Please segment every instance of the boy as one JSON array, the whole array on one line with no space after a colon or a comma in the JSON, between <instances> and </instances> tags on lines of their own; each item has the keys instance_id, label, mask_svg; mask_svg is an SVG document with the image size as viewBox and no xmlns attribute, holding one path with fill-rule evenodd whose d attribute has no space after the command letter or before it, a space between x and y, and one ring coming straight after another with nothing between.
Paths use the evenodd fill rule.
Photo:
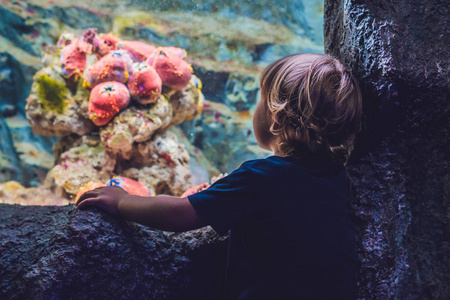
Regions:
<instances>
[{"instance_id":1,"label":"boy","mask_svg":"<svg viewBox=\"0 0 450 300\"><path fill-rule=\"evenodd\" d=\"M269 65L261 75L261 99L256 108L253 121L255 135L259 145L275 154L265 159L247 161L229 175L217 181L206 190L184 198L161 196L144 198L130 195L118 187L99 188L84 194L77 203L77 209L90 205L100 207L112 213L154 228L171 231L185 231L210 225L220 234L230 233L225 290L225 299L350 299L355 297L356 273L356 251L353 228L347 206L349 199L346 173L344 165L352 148L354 137L360 126L361 113L361 96L357 83L348 70L336 60L326 55L318 54L299 54L283 58Z\"/></svg>"}]
</instances>

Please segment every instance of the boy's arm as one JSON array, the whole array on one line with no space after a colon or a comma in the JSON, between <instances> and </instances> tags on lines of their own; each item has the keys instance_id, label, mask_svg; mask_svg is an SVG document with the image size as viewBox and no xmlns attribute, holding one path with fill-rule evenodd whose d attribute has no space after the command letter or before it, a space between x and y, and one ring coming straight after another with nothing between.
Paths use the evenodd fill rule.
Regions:
<instances>
[{"instance_id":1,"label":"boy's arm","mask_svg":"<svg viewBox=\"0 0 450 300\"><path fill-rule=\"evenodd\" d=\"M84 193L76 203L77 209L92 206L98 207L111 213L116 215L120 215L128 219L150 227L162 230L178 232L196 229L208 225L206 221L197 213L189 201L187 197L181 198L171 196L161 195L150 197L131 195L126 192L122 189L117 187L103 187Z\"/></svg>"}]
</instances>

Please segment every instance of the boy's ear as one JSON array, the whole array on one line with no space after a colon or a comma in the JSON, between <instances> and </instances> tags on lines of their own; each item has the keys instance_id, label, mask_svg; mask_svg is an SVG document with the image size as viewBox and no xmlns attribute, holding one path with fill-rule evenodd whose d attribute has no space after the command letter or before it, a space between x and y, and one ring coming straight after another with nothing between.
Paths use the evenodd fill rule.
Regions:
<instances>
[{"instance_id":1,"label":"boy's ear","mask_svg":"<svg viewBox=\"0 0 450 300\"><path fill-rule=\"evenodd\" d=\"M273 119L274 121L272 127L274 128L272 129L276 131L281 128L281 123L282 123L280 114L276 114Z\"/></svg>"}]
</instances>

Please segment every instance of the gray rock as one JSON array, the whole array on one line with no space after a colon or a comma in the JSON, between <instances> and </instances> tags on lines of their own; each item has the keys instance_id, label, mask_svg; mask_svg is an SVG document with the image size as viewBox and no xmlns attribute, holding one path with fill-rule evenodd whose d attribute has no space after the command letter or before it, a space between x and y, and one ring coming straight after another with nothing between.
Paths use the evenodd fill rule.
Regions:
<instances>
[{"instance_id":1,"label":"gray rock","mask_svg":"<svg viewBox=\"0 0 450 300\"><path fill-rule=\"evenodd\" d=\"M73 205L60 207L52 206L37 207L0 204L0 286L0 299L186 299L220 299L224 277L227 237L220 237L209 227L184 233L171 233L153 230L143 226L117 218L95 209L75 210Z\"/></svg>"},{"instance_id":2,"label":"gray rock","mask_svg":"<svg viewBox=\"0 0 450 300\"><path fill-rule=\"evenodd\" d=\"M33 27L26 23L26 19L19 15L7 9L0 5L0 35L11 41L16 46L23 49L27 52L35 56L38 56L39 52L35 51L32 46L23 35L26 34L31 34L33 31Z\"/></svg>"},{"instance_id":3,"label":"gray rock","mask_svg":"<svg viewBox=\"0 0 450 300\"><path fill-rule=\"evenodd\" d=\"M1 111L3 116L7 116L12 115L12 113L8 113L5 115L5 105L13 106L15 111L25 112L24 108L26 102L25 100L29 93L32 80L32 75L25 76L23 66L12 56L8 53L0 53L0 103L2 107ZM7 110L11 112L11 109Z\"/></svg>"},{"instance_id":4,"label":"gray rock","mask_svg":"<svg viewBox=\"0 0 450 300\"><path fill-rule=\"evenodd\" d=\"M363 130L357 140L354 155L348 166L355 190L354 214L359 224L359 253L361 261L361 269L359 281L359 297L382 299L448 299L450 295L450 259L449 182L450 147L448 138L450 130L450 76L450 28L448 24L449 6L446 1L390 1L379 0L354 2L344 1L327 1L325 7L325 50L350 66L362 86L366 120Z\"/></svg>"}]
</instances>

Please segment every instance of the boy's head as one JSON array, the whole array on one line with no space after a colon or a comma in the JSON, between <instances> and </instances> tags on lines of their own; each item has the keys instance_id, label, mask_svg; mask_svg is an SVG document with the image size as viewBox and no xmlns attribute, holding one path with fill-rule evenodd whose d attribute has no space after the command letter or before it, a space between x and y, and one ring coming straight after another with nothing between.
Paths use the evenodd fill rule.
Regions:
<instances>
[{"instance_id":1,"label":"boy's head","mask_svg":"<svg viewBox=\"0 0 450 300\"><path fill-rule=\"evenodd\" d=\"M318 155L329 156L338 161L342 162L346 161L353 147L354 136L359 131L362 114L362 105L361 94L356 80L345 66L335 59L327 55L319 54L297 54L280 59L269 65L263 72L260 79L261 91L261 102L258 104L254 119L254 126L255 134L259 144L264 148L272 150L282 156L297 156ZM273 145L276 140L275 150L269 145Z\"/></svg>"}]
</instances>

